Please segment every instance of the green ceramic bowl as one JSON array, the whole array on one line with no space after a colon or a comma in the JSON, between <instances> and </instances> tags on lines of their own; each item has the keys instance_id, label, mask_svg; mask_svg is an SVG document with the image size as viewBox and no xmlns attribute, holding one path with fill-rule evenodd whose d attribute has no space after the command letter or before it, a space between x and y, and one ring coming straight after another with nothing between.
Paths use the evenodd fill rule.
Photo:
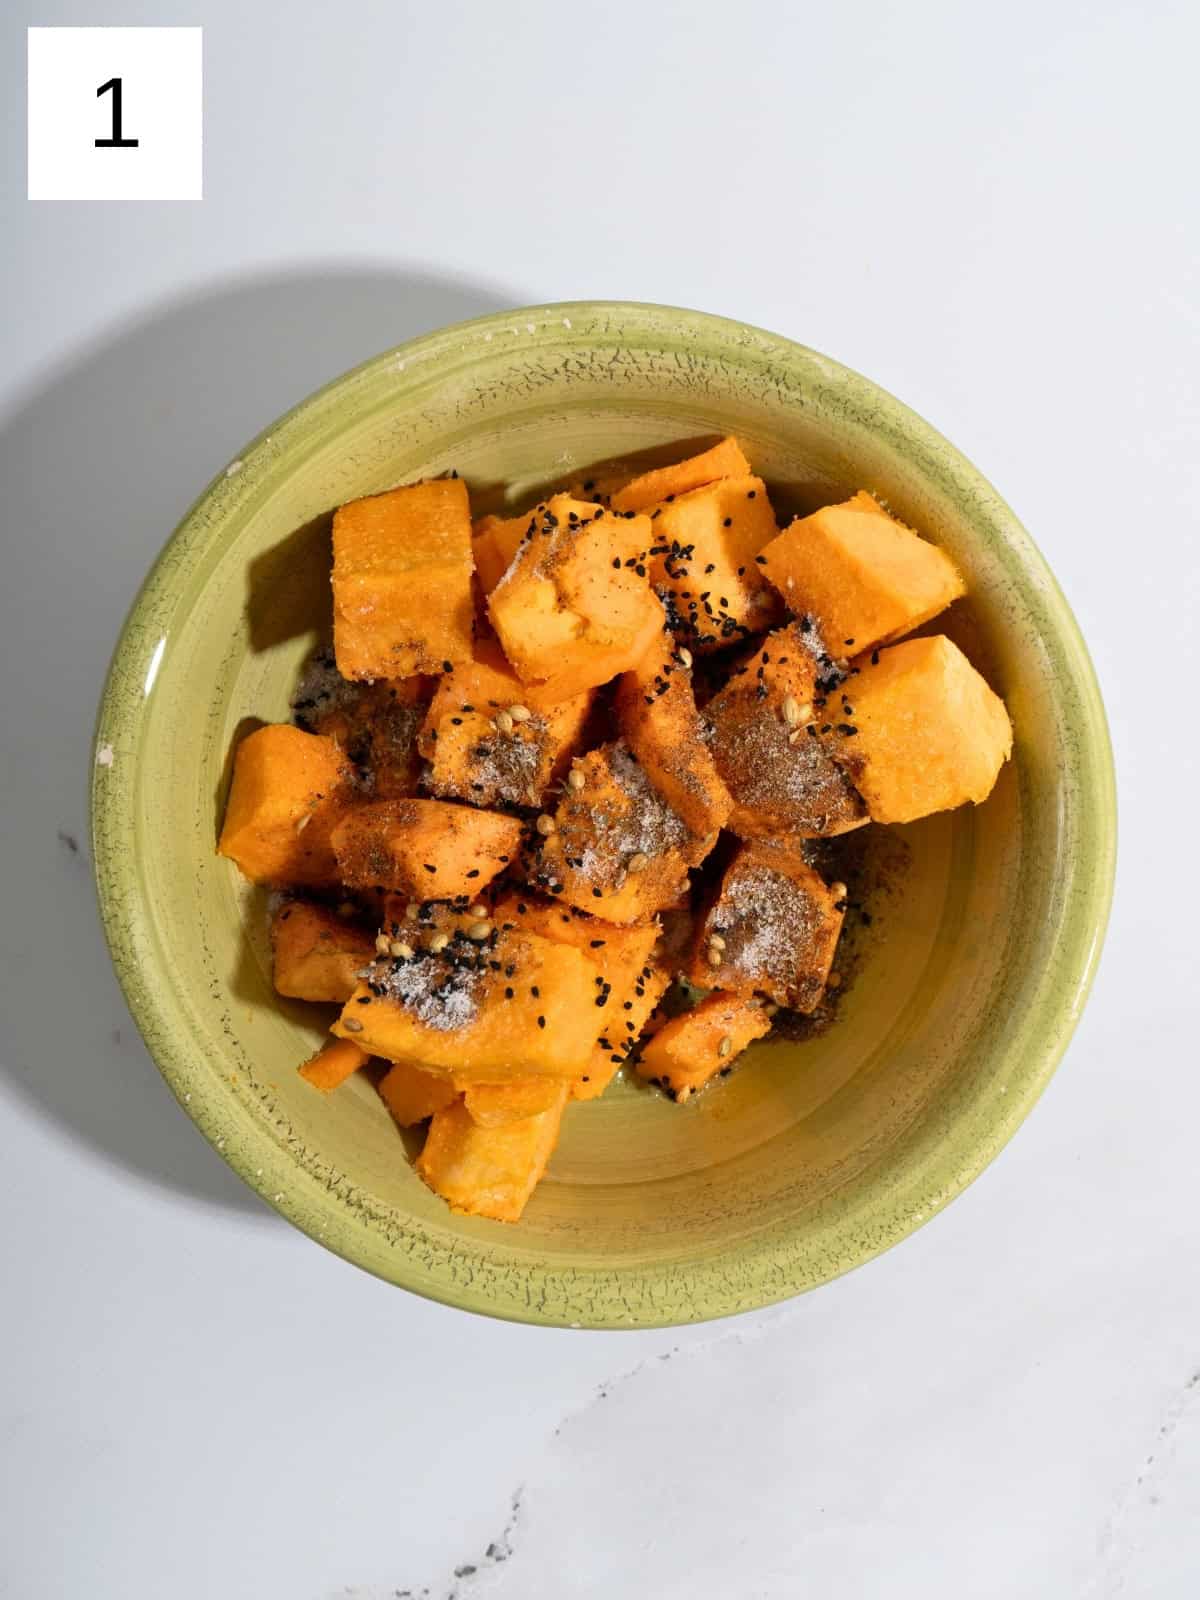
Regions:
<instances>
[{"instance_id":1,"label":"green ceramic bowl","mask_svg":"<svg viewBox=\"0 0 1200 1600\"><path fill-rule=\"evenodd\" d=\"M751 327L696 313L635 304L561 304L475 320L399 347L333 383L264 432L207 490L166 547L137 599L117 649L98 718L93 787L93 843L103 918L117 972L146 1043L187 1112L244 1180L313 1239L393 1283L465 1308L520 1320L587 1328L685 1323L765 1305L821 1283L897 1242L961 1191L1005 1144L1041 1092L1069 1039L1093 975L1110 901L1115 827L1113 771L1102 705L1083 641L1050 572L1007 506L935 430L872 384L817 353ZM865 485L955 557L971 589L948 623L1006 700L1016 728L1015 755L987 803L879 834L870 926L859 929L855 970L836 1027L814 1040L756 1045L734 1074L682 1109L631 1083L568 1111L560 1147L520 1226L454 1216L415 1177L407 1148L368 1082L352 1081L326 1101L295 1075L330 1020L320 1009L278 1000L270 986L263 897L213 852L231 748L242 725L284 718L297 666L328 625L329 518L338 503L454 466L483 499L520 501L579 466L720 431L734 431L788 509L816 507Z\"/></svg>"}]
</instances>

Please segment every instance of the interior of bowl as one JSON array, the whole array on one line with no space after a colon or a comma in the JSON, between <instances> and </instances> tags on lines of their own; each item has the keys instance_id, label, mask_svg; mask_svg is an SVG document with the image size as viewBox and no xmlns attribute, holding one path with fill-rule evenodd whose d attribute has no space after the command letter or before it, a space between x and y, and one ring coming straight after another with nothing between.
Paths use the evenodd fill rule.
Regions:
<instances>
[{"instance_id":1,"label":"interior of bowl","mask_svg":"<svg viewBox=\"0 0 1200 1600\"><path fill-rule=\"evenodd\" d=\"M146 582L118 648L98 723L92 819L102 909L118 972L149 1047L187 1109L235 1168L272 1203L321 1242L397 1284L479 1311L568 1325L643 1326L716 1316L783 1298L860 1262L911 1230L966 1184L1009 1137L1053 1069L1084 998L1106 919L1114 847L1111 765L1096 685L1069 611L1035 550L995 493L941 437L876 387L815 353L739 324L661 307L569 304L479 320L399 348L332 385L263 434L199 501ZM278 999L271 988L263 896L213 853L232 745L254 722L284 719L299 663L329 628L330 511L344 500L456 468L485 507L524 504L535 491L601 459L732 430L784 507L805 510L866 487L955 557L971 590L943 621L1007 701L1016 731L1015 755L987 803L871 835L855 895L852 972L835 1026L815 1038L755 1045L734 1073L683 1108L619 1080L600 1101L570 1108L549 1172L517 1227L454 1215L415 1177L406 1146L368 1081L352 1081L326 1100L295 1075L331 1019L324 1009Z\"/></svg>"}]
</instances>

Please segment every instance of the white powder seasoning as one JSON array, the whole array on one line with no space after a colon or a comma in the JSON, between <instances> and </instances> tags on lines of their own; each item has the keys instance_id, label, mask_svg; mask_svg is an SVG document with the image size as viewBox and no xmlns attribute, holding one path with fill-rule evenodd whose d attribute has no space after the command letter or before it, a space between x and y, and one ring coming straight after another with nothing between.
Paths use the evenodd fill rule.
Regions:
<instances>
[{"instance_id":1,"label":"white powder seasoning","mask_svg":"<svg viewBox=\"0 0 1200 1600\"><path fill-rule=\"evenodd\" d=\"M421 950L411 959L382 958L372 963L365 973L366 981L376 996L400 1003L417 1021L438 1031L451 1032L469 1025L478 1013L486 978L485 972L476 965L476 949L462 935L458 935L445 951L437 953Z\"/></svg>"}]
</instances>

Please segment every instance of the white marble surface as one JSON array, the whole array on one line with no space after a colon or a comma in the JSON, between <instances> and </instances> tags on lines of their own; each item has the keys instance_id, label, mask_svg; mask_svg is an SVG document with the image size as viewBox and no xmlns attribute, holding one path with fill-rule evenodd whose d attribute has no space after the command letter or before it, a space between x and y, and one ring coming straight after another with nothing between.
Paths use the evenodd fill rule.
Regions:
<instances>
[{"instance_id":1,"label":"white marble surface","mask_svg":"<svg viewBox=\"0 0 1200 1600\"><path fill-rule=\"evenodd\" d=\"M1200 1294L1195 847L1182 822L1195 788L1199 322L1195 7L1179 4L858 5L295 5L199 0L180 19L206 26L207 199L197 206L28 205L23 198L23 24L106 21L102 6L46 1L5 12L0 417L3 868L0 1065L0 1593L18 1600L243 1600L613 1596L1188 1600L1200 1591ZM404 1296L321 1252L246 1194L176 1109L129 1024L97 933L86 853L84 800L90 724L111 641L140 576L187 501L251 433L318 382L409 333L501 304L592 295L660 300L739 315L804 340L869 373L940 425L1005 492L1055 567L1090 639L1108 701L1121 774L1122 855L1113 925L1094 998L1062 1069L1011 1149L949 1212L883 1259L787 1308L679 1333L585 1336L488 1323ZM163 21L161 6L126 0L114 22Z\"/></svg>"}]
</instances>

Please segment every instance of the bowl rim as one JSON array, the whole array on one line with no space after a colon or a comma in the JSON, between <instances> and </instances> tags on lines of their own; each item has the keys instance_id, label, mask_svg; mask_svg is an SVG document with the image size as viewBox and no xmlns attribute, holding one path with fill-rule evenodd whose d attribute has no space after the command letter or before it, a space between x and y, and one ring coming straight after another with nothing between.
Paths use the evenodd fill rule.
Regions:
<instances>
[{"instance_id":1,"label":"bowl rim","mask_svg":"<svg viewBox=\"0 0 1200 1600\"><path fill-rule=\"evenodd\" d=\"M982 1173L1024 1121L1062 1058L1093 984L1111 909L1116 855L1116 775L1103 703L1086 644L1059 584L1014 513L977 469L929 423L871 380L813 349L746 323L693 310L643 302L565 300L460 321L390 348L329 381L270 424L202 491L161 550L138 590L118 636L99 704L90 765L91 844L101 921L111 958L130 1011L149 1052L177 1099L219 1154L265 1202L326 1248L392 1283L448 1305L514 1321L575 1328L649 1328L703 1321L778 1303L863 1264L925 1224ZM571 329L574 322L662 335L668 323L677 337L717 342L735 358L750 349L797 369L921 450L925 475L933 462L945 488L968 500L1006 548L1023 596L1035 589L1053 622L1054 636L1082 710L1074 766L1088 780L1078 790L1089 809L1089 849L1063 864L1065 942L1056 947L1056 1005L1037 1041L1013 1038L1027 1064L981 1136L959 1153L951 1169L908 1171L897 1182L897 1196L863 1229L864 1214L832 1223L830 1235L855 1240L845 1255L830 1248L803 1262L780 1243L746 1244L742 1288L735 1293L706 1254L689 1261L688 1304L665 1301L652 1288L671 1269L662 1263L626 1275L614 1304L568 1294L554 1301L431 1279L409 1251L393 1250L383 1265L351 1217L333 1238L315 1226L313 1205L279 1182L287 1170L261 1130L227 1145L223 1100L203 1093L212 1065L191 1040L174 1035L141 974L148 947L147 909L119 890L121 845L137 785L137 759L113 760L112 750L134 719L121 709L126 687L146 674L145 625L167 604L175 566L219 535L221 503L286 453L288 440L362 384L504 338L506 353L546 348L538 334ZM552 1276L557 1269L527 1264L526 1270Z\"/></svg>"}]
</instances>

